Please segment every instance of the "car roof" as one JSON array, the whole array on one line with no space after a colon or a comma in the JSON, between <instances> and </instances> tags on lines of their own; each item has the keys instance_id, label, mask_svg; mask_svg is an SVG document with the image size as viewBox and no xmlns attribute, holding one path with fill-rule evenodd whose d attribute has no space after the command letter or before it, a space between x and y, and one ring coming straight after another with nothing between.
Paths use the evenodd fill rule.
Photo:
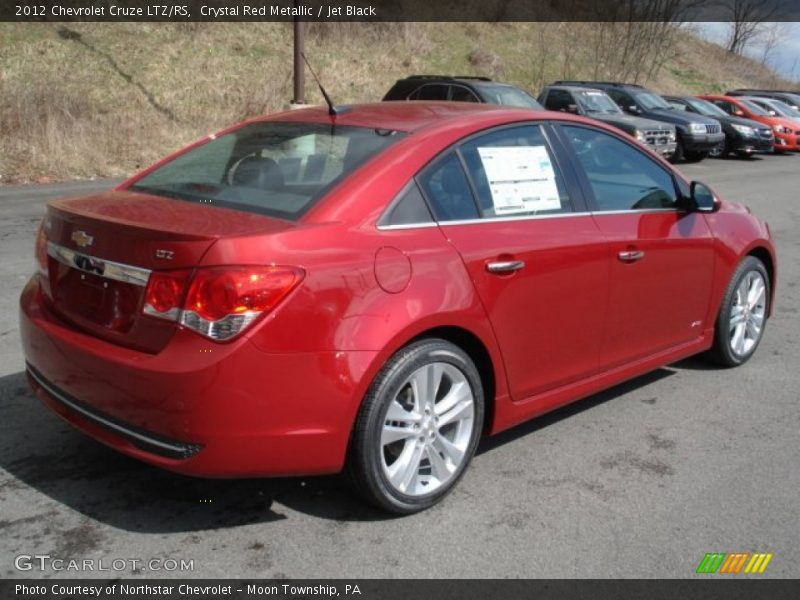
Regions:
<instances>
[{"instance_id":1,"label":"car roof","mask_svg":"<svg viewBox=\"0 0 800 600\"><path fill-rule=\"evenodd\" d=\"M605 94L605 90L598 88L594 88L586 86L554 84L551 85L545 86L547 90L548 89L560 89L574 92L579 93L584 93L589 91L600 92Z\"/></svg>"},{"instance_id":2,"label":"car roof","mask_svg":"<svg viewBox=\"0 0 800 600\"><path fill-rule=\"evenodd\" d=\"M327 107L318 106L288 111L256 119L252 121L273 121L333 123L344 126L356 126L410 132L414 132L440 125L445 121L467 120L478 115L503 111L517 115L543 114L543 111L483 103L436 101L409 101L403 100L351 105L337 107L341 112L334 117L329 116Z\"/></svg>"},{"instance_id":3,"label":"car roof","mask_svg":"<svg viewBox=\"0 0 800 600\"><path fill-rule=\"evenodd\" d=\"M593 87L597 89L604 90L608 88L619 88L628 89L636 91L651 91L640 84L608 81L594 81L572 80L557 80L551 85L570 86L581 88L589 88Z\"/></svg>"}]
</instances>

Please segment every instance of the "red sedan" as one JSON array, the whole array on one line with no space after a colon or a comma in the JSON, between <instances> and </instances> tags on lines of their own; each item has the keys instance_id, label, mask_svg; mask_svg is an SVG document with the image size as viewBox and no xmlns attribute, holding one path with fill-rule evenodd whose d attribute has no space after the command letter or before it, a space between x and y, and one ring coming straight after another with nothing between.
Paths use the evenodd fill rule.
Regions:
<instances>
[{"instance_id":1,"label":"red sedan","mask_svg":"<svg viewBox=\"0 0 800 600\"><path fill-rule=\"evenodd\" d=\"M732 116L747 118L764 124L770 127L774 133L774 152L781 153L790 150L795 151L800 150L800 129L797 122L787 118L770 114L760 106L747 97L735 96L701 95L700 98L711 102Z\"/></svg>"},{"instance_id":2,"label":"red sedan","mask_svg":"<svg viewBox=\"0 0 800 600\"><path fill-rule=\"evenodd\" d=\"M21 328L30 384L44 403L77 428L113 448L157 466L190 475L232 477L334 473L348 467L361 493L384 509L407 514L433 505L458 483L483 433L489 435L668 363L705 351L725 366L744 364L756 350L771 310L777 266L768 226L741 206L721 200L703 184L686 182L671 166L616 130L573 115L467 104L406 102L345 107L335 115L313 107L249 121L208 137L130 179L111 192L49 203L36 243L37 271L21 294Z\"/></svg>"}]
</instances>

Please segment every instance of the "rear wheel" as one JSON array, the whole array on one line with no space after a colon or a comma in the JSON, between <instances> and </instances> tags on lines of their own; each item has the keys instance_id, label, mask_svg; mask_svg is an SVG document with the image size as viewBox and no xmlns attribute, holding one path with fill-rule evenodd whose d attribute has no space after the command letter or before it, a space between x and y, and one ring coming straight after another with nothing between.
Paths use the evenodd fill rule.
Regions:
<instances>
[{"instance_id":1,"label":"rear wheel","mask_svg":"<svg viewBox=\"0 0 800 600\"><path fill-rule=\"evenodd\" d=\"M355 425L348 460L348 469L357 488L367 500L386 510L401 514L408 514L428 508L443 498L459 481L474 454L482 428L484 400L479 374L472 361L460 348L444 340L428 339L410 345L393 355L376 378L366 396Z\"/></svg>"},{"instance_id":2,"label":"rear wheel","mask_svg":"<svg viewBox=\"0 0 800 600\"><path fill-rule=\"evenodd\" d=\"M754 353L763 336L771 293L768 274L763 263L755 257L748 256L738 266L725 292L716 323L715 342L710 354L715 361L724 366L731 367L740 365L747 361Z\"/></svg>"}]
</instances>

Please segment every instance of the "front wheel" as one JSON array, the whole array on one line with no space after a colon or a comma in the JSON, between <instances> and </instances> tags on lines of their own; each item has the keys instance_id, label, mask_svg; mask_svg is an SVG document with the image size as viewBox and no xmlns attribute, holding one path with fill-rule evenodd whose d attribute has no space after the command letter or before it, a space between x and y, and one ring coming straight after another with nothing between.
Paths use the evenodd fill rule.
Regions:
<instances>
[{"instance_id":1,"label":"front wheel","mask_svg":"<svg viewBox=\"0 0 800 600\"><path fill-rule=\"evenodd\" d=\"M771 290L768 275L764 264L755 257L748 256L739 265L733 275L724 295L716 323L715 342L710 354L713 359L723 366L732 367L740 365L750 359L761 341L766 323Z\"/></svg>"},{"instance_id":2,"label":"front wheel","mask_svg":"<svg viewBox=\"0 0 800 600\"><path fill-rule=\"evenodd\" d=\"M709 156L713 158L725 158L729 154L729 150L728 150L726 141L724 141L712 148L710 152L709 151Z\"/></svg>"},{"instance_id":3,"label":"front wheel","mask_svg":"<svg viewBox=\"0 0 800 600\"><path fill-rule=\"evenodd\" d=\"M437 503L457 484L475 452L482 428L484 405L483 391L478 371L468 355L455 345L440 339L427 339L409 345L392 356L373 382L367 394L355 424L348 457L348 469L356 487L366 499L383 509L400 514L409 514L423 510Z\"/></svg>"},{"instance_id":4,"label":"front wheel","mask_svg":"<svg viewBox=\"0 0 800 600\"><path fill-rule=\"evenodd\" d=\"M676 147L675 151L669 159L669 162L675 164L679 163L683 161L685 157L685 150L684 145L682 140L679 135L677 140Z\"/></svg>"},{"instance_id":5,"label":"front wheel","mask_svg":"<svg viewBox=\"0 0 800 600\"><path fill-rule=\"evenodd\" d=\"M684 151L684 157L687 162L700 162L708 156L708 152L699 152Z\"/></svg>"}]
</instances>

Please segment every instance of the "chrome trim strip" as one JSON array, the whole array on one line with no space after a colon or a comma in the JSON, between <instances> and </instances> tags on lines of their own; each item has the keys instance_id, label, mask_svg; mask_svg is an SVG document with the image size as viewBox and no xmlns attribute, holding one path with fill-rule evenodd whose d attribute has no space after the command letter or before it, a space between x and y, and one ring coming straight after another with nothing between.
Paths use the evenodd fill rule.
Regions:
<instances>
[{"instance_id":1,"label":"chrome trim strip","mask_svg":"<svg viewBox=\"0 0 800 600\"><path fill-rule=\"evenodd\" d=\"M381 231L398 230L413 229L424 228L437 227L438 224L435 222L426 222L422 223L390 225L378 225L377 229Z\"/></svg>"},{"instance_id":2,"label":"chrome trim strip","mask_svg":"<svg viewBox=\"0 0 800 600\"><path fill-rule=\"evenodd\" d=\"M649 209L630 209L626 210L604 211L598 211L590 213L594 216L629 214L644 214L651 213L676 212L681 212L681 209L673 208L653 208Z\"/></svg>"},{"instance_id":3,"label":"chrome trim strip","mask_svg":"<svg viewBox=\"0 0 800 600\"><path fill-rule=\"evenodd\" d=\"M153 445L178 454L185 454L187 449L186 446L172 444L156 439L149 437L108 420L76 404L52 386L32 369L28 368L27 371L36 382L51 395L64 404L73 410L80 413L91 420L125 435L139 440L147 444Z\"/></svg>"},{"instance_id":4,"label":"chrome trim strip","mask_svg":"<svg viewBox=\"0 0 800 600\"><path fill-rule=\"evenodd\" d=\"M456 225L467 225L483 223L488 223L522 221L575 217L613 215L626 214L638 214L672 212L681 212L681 209L671 208L656 208L652 209L635 209L608 211L590 211L562 213L543 215L532 215L520 217L501 217L446 221L430 223L411 224L384 226L377 226L378 230L411 229L433 227L439 226L442 227Z\"/></svg>"},{"instance_id":5,"label":"chrome trim strip","mask_svg":"<svg viewBox=\"0 0 800 600\"><path fill-rule=\"evenodd\" d=\"M105 278L145 287L148 282L151 271L147 269L107 260L80 253L52 242L47 241L47 254L59 262L80 271L100 276Z\"/></svg>"}]
</instances>

